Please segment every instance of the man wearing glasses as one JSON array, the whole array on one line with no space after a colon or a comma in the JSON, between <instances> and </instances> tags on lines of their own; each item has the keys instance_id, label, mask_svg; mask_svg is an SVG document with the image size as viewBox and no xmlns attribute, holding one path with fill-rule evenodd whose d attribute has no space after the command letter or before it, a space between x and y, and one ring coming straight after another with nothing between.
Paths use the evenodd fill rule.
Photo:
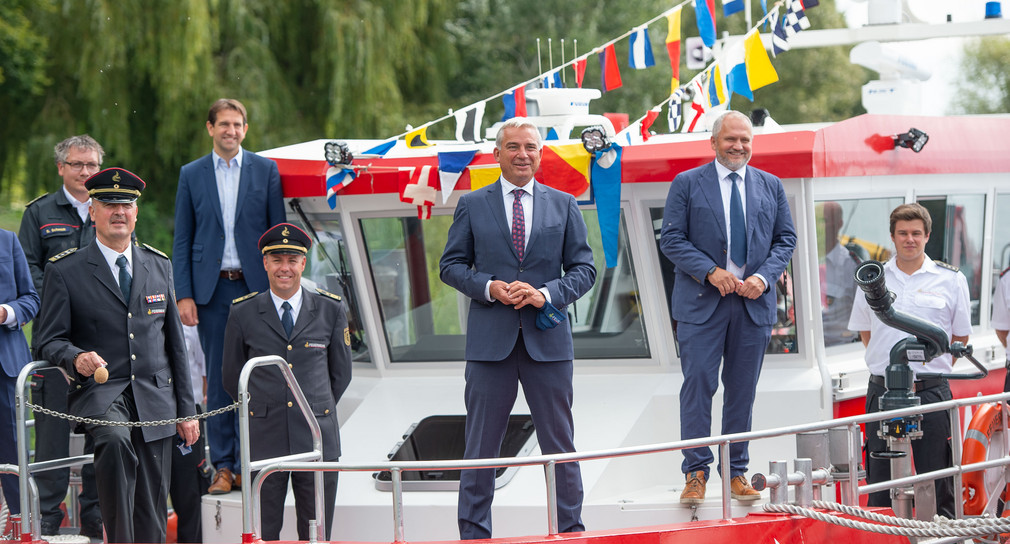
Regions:
<instances>
[{"instance_id":1,"label":"man wearing glasses","mask_svg":"<svg viewBox=\"0 0 1010 544\"><path fill-rule=\"evenodd\" d=\"M101 145L87 134L66 138L55 146L55 162L64 186L60 190L40 196L28 204L23 216L18 237L24 250L35 289L41 297L44 269L52 257L87 246L95 239L95 229L89 215L90 198L83 182L101 169L104 151ZM66 497L69 479L69 468L36 473L41 509L41 531L43 535L57 535L63 520L63 513L59 507ZM64 420L36 413L36 461L67 457L69 449L69 424ZM92 464L85 464L82 469L83 490L79 497L81 534L93 538L102 538L102 524ZM58 372L50 370L41 373L32 380L33 401L48 408L66 413L68 386ZM91 439L86 437L85 451L91 454L93 447Z\"/></svg>"}]
</instances>

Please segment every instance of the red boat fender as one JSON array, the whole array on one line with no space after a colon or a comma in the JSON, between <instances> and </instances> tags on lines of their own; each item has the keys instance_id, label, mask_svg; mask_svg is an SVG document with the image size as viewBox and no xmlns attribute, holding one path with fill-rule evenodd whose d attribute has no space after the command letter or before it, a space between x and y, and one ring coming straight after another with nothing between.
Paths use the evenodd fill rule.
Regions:
<instances>
[{"instance_id":1,"label":"red boat fender","mask_svg":"<svg viewBox=\"0 0 1010 544\"><path fill-rule=\"evenodd\" d=\"M962 464L968 464L980 462L987 460L992 436L995 431L1002 428L1002 412L1000 403L991 403L980 406L972 418L965 436L962 452ZM985 486L985 471L966 472L962 477L963 485L964 515L981 515L986 505L987 493Z\"/></svg>"}]
</instances>

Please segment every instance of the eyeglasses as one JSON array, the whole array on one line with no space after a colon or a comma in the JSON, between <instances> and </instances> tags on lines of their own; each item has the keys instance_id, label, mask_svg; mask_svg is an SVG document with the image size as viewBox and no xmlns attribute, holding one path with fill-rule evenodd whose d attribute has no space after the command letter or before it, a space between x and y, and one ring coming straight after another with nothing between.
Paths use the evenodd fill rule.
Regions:
<instances>
[{"instance_id":1,"label":"eyeglasses","mask_svg":"<svg viewBox=\"0 0 1010 544\"><path fill-rule=\"evenodd\" d=\"M89 162L70 162L64 161L64 164L69 167L72 171L76 172L80 172L85 167L90 171L97 171L100 167L99 163Z\"/></svg>"}]
</instances>

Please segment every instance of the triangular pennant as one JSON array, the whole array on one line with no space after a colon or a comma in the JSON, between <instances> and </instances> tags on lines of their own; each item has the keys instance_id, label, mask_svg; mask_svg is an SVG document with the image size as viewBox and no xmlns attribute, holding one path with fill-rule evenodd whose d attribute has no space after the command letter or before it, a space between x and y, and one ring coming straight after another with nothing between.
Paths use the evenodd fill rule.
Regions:
<instances>
[{"instance_id":1,"label":"triangular pennant","mask_svg":"<svg viewBox=\"0 0 1010 544\"><path fill-rule=\"evenodd\" d=\"M439 169L439 178L443 205L447 202L458 180L461 176L466 167L472 160L476 154L476 150L444 152L438 153Z\"/></svg>"}]
</instances>

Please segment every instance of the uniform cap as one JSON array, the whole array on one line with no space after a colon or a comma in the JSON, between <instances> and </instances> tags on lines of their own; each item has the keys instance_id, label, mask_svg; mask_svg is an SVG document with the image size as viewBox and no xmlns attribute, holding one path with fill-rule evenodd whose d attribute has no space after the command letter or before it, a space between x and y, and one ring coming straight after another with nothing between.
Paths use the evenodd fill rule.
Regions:
<instances>
[{"instance_id":1,"label":"uniform cap","mask_svg":"<svg viewBox=\"0 0 1010 544\"><path fill-rule=\"evenodd\" d=\"M85 181L85 186L91 198L108 203L129 203L137 200L146 186L145 182L133 173L121 168L111 167L96 173Z\"/></svg>"},{"instance_id":2,"label":"uniform cap","mask_svg":"<svg viewBox=\"0 0 1010 544\"><path fill-rule=\"evenodd\" d=\"M286 254L305 255L312 244L310 237L300 228L290 223L280 223L269 229L259 239L258 245L263 255L274 254Z\"/></svg>"}]
</instances>

